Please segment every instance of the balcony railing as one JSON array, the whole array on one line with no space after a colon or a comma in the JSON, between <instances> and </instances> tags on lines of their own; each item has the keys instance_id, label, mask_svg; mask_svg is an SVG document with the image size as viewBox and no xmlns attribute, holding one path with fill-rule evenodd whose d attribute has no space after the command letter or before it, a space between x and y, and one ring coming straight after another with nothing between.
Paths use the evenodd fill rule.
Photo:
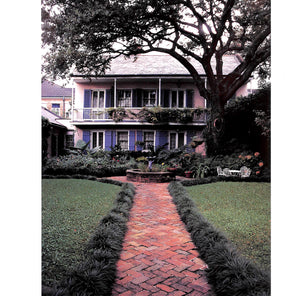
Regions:
<instances>
[{"instance_id":1,"label":"balcony railing","mask_svg":"<svg viewBox=\"0 0 300 296\"><path fill-rule=\"evenodd\" d=\"M206 110L202 110L198 108L180 108L176 109L172 108L163 108L159 107L147 108L125 108L120 107L116 108L78 108L74 109L74 121L95 121L99 122L104 121L111 121L120 122L124 120L128 121L137 122L161 123L165 122L180 123L206 123L207 119L207 114Z\"/></svg>"}]
</instances>

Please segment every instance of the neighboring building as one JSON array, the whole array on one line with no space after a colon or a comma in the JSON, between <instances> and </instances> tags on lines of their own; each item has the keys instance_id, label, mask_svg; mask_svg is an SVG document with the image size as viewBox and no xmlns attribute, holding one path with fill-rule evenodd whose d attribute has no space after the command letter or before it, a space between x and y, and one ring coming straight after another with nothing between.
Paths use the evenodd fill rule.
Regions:
<instances>
[{"instance_id":1,"label":"neighboring building","mask_svg":"<svg viewBox=\"0 0 300 296\"><path fill-rule=\"evenodd\" d=\"M61 117L70 119L71 117L72 101L72 88L65 88L53 83L46 80L45 79L42 83L42 106L46 108Z\"/></svg>"},{"instance_id":2,"label":"neighboring building","mask_svg":"<svg viewBox=\"0 0 300 296\"><path fill-rule=\"evenodd\" d=\"M41 109L41 116L49 120L50 128L50 134L47 140L48 144L47 157L51 157L58 156L64 153L64 149L70 147L74 146L74 132L72 128L68 124L68 122L60 117L54 113L48 110L44 106Z\"/></svg>"},{"instance_id":3,"label":"neighboring building","mask_svg":"<svg viewBox=\"0 0 300 296\"><path fill-rule=\"evenodd\" d=\"M168 55L153 55L147 54L129 58L119 57L112 61L110 69L102 77L85 77L79 74L74 74L73 78L75 89L75 95L73 109L73 114L71 122L75 126L74 142L80 139L90 143L90 149L99 146L108 151L118 143L125 150L142 150L136 142L144 142L147 150L150 145L157 147L168 143L167 149L174 149L191 142L194 137L201 140L203 130L206 125L206 113L201 114L188 121L166 119L156 123L138 119L133 115L147 108L159 107L155 111L172 110L192 110L196 108L207 108L207 102L199 93L193 82L192 78L185 68L176 60ZM230 73L240 62L236 56L231 55L224 58L224 75ZM114 111L126 111L128 116L118 121L112 119L109 115ZM196 151L205 155L205 144L196 147ZM247 94L246 85L235 94L238 96ZM198 67L198 72L205 78L203 69Z\"/></svg>"}]
</instances>

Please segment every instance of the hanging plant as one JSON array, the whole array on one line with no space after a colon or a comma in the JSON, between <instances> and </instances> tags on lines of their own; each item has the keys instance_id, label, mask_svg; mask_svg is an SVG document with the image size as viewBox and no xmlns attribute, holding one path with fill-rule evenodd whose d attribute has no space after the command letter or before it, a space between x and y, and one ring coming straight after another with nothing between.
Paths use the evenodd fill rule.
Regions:
<instances>
[{"instance_id":1,"label":"hanging plant","mask_svg":"<svg viewBox=\"0 0 300 296\"><path fill-rule=\"evenodd\" d=\"M127 116L127 112L126 112L125 108L119 107L117 108L109 108L107 111L108 117L109 119L113 119L116 122L124 121L122 120Z\"/></svg>"}]
</instances>

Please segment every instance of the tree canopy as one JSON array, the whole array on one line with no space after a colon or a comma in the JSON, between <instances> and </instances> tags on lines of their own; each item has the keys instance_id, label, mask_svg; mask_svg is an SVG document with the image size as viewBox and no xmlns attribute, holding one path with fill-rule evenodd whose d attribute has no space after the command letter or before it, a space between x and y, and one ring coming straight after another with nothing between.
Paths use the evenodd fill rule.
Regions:
<instances>
[{"instance_id":1,"label":"tree canopy","mask_svg":"<svg viewBox=\"0 0 300 296\"><path fill-rule=\"evenodd\" d=\"M270 60L270 0L120 0L42 0L42 38L43 44L48 50L42 70L53 78L66 78L73 69L82 74L87 75L91 74L98 75L103 74L109 66L111 60L120 55L128 56L151 52L159 52L169 54L180 62L190 73L201 95L206 98L217 116L224 113L224 106L240 87L248 81L254 71ZM223 56L236 53L240 58L240 63L229 75L224 75ZM207 84L199 75L194 66L194 62L201 63L207 78Z\"/></svg>"}]
</instances>

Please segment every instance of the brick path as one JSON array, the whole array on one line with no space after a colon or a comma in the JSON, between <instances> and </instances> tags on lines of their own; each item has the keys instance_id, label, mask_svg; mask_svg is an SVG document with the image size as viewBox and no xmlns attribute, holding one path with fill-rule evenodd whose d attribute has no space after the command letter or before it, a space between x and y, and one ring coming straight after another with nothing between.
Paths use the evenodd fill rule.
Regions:
<instances>
[{"instance_id":1,"label":"brick path","mask_svg":"<svg viewBox=\"0 0 300 296\"><path fill-rule=\"evenodd\" d=\"M112 294L113 296L120 295L124 296L135 295L157 295L161 296L166 295L207 295L211 296L214 295L211 291L206 279L204 270L208 267L202 260L198 258L199 255L193 243L189 234L185 229L183 222L181 221L167 189L168 183L133 183L136 188L135 200L130 215L130 219L128 223L128 230L126 234L120 259L117 264L117 277ZM125 182L127 177L111 177Z\"/></svg>"}]
</instances>

